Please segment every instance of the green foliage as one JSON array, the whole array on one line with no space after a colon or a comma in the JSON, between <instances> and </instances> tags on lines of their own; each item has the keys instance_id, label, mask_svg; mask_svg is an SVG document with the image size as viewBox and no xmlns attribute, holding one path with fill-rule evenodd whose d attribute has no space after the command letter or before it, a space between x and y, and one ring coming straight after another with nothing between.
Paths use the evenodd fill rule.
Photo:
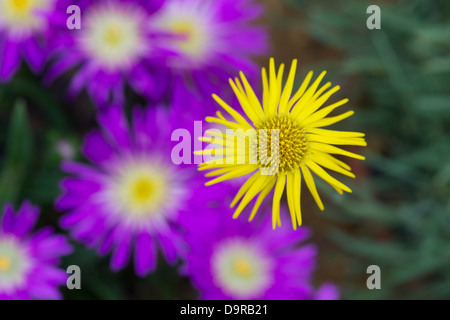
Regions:
<instances>
[{"instance_id":1,"label":"green foliage","mask_svg":"<svg viewBox=\"0 0 450 320\"><path fill-rule=\"evenodd\" d=\"M3 165L0 174L0 208L7 202L12 201L16 201L26 178L29 173L30 165L33 154L33 148L32 135L29 122L28 115L24 101L18 101L14 106L7 133L6 152Z\"/></svg>"}]
</instances>

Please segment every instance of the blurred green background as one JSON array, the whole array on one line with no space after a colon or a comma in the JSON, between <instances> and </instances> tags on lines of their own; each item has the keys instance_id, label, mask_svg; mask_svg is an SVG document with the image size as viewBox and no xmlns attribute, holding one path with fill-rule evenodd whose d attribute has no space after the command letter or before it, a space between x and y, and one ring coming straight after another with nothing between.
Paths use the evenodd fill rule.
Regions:
<instances>
[{"instance_id":1,"label":"blurred green background","mask_svg":"<svg viewBox=\"0 0 450 320\"><path fill-rule=\"evenodd\" d=\"M347 97L357 114L344 123L346 130L366 132L368 147L362 151L368 159L364 162L351 163L358 179L350 182L354 194L341 197L326 185L320 185L327 209L322 213L315 207L309 194L304 197L304 223L314 229L313 241L319 245L320 253L319 267L315 280L319 283L330 280L340 286L343 299L450 299L450 0L370 1L340 1L262 0L268 10L263 22L269 28L272 40L272 54L278 63L289 63L294 57L300 60L299 79L310 70L319 71L328 70L327 79L342 87L335 99ZM57 169L62 158L82 159L78 151L83 134L96 126L94 108L85 95L69 103L58 83L49 88L41 86L41 80L24 67L10 83L0 85L0 207L7 200L17 205L26 197L41 206L44 213L39 223L56 225L60 214L53 210L53 200L59 195L58 181L64 175ZM63 265L76 264L82 266L82 290L64 291L67 299L173 299L196 298L188 279L178 277L176 267L169 267L159 258L158 272L143 279L136 278L131 267L117 274L109 272L107 257L99 260L93 252L77 244L75 253L65 259ZM381 7L381 30L370 30L366 27L367 7L373 3ZM367 290L368 265L378 265L381 269L381 290ZM268 60L260 59L260 63L266 65Z\"/></svg>"}]
</instances>

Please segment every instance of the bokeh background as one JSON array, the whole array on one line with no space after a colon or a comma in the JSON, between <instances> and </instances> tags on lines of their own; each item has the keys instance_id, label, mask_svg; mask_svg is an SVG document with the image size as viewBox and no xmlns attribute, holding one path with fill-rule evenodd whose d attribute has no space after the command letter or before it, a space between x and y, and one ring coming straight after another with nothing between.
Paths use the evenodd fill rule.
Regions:
<instances>
[{"instance_id":1,"label":"bokeh background","mask_svg":"<svg viewBox=\"0 0 450 320\"><path fill-rule=\"evenodd\" d=\"M368 146L364 151L367 161L350 163L357 177L352 183L353 194L342 197L326 186L320 184L326 207L324 213L318 210L309 194L302 194L304 223L314 230L312 241L318 245L320 252L315 284L331 281L339 286L343 299L450 299L450 2L445 0L373 1L341 1L261 0L267 11L259 23L270 29L271 53L278 63L288 63L296 57L300 61L299 79L310 70L318 71L327 70L328 80L341 86L338 98L348 98L357 114L345 123L345 128L366 133ZM0 84L0 208L7 201L17 205L25 198L41 206L43 213L38 224L58 226L60 215L53 207L54 200L60 193L58 182L65 176L59 169L60 160L67 158L82 160L79 150L83 136L96 126L95 109L86 94L69 101L65 96L62 81L57 81L51 86L43 86L40 79L24 65L9 83ZM131 265L119 273L109 271L109 258L98 258L96 253L74 242L75 252L64 259L63 265L82 265L83 290L63 290L66 299L193 299L197 296L188 279L178 275L176 266L169 266L160 258L156 272L144 278L136 277ZM368 30L366 9L371 3L381 7L381 30ZM382 290L367 290L368 265L377 265L381 268ZM267 65L268 57L260 57L258 63Z\"/></svg>"}]
</instances>

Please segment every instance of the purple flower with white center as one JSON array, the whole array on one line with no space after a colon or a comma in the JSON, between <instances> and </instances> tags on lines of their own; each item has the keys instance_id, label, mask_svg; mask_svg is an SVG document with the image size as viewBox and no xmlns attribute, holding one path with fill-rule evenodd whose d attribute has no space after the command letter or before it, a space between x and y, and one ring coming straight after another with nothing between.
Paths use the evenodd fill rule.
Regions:
<instances>
[{"instance_id":1,"label":"purple flower with white center","mask_svg":"<svg viewBox=\"0 0 450 320\"><path fill-rule=\"evenodd\" d=\"M251 61L252 57L266 54L268 50L267 34L265 28L253 24L254 20L260 17L263 12L262 7L251 0L172 0L165 3L149 22L152 27L172 35L171 37L167 37L162 45L177 53L176 55L168 57L167 62L175 79L181 78L188 89L210 99L211 93L221 93L225 82L240 70L244 71L251 76L256 75L258 67Z\"/></svg>"},{"instance_id":2,"label":"purple flower with white center","mask_svg":"<svg viewBox=\"0 0 450 320\"><path fill-rule=\"evenodd\" d=\"M62 297L58 287L66 283L67 275L65 271L58 268L60 257L72 253L72 248L68 243L64 235L55 235L50 227L32 233L39 216L39 208L32 205L28 202L24 202L16 214L11 205L5 205L0 227L0 300L11 299L15 300L22 299L58 299Z\"/></svg>"},{"instance_id":3,"label":"purple flower with white center","mask_svg":"<svg viewBox=\"0 0 450 320\"><path fill-rule=\"evenodd\" d=\"M159 99L166 89L167 72L160 67L166 54L164 50L159 50L155 44L154 38L158 36L147 24L149 17L161 4L162 0L137 0L133 1L117 0L95 1L82 0L76 3L80 7L82 14L82 24L80 30L67 30L65 21L56 16L51 20L57 30L52 43L53 52L52 59L52 66L46 76L48 81L52 81L64 73L72 69L77 70L70 84L69 93L74 96L86 89L95 102L102 107L112 103L121 103L124 98L125 85L129 85L133 90L149 99Z\"/></svg>"},{"instance_id":4,"label":"purple flower with white center","mask_svg":"<svg viewBox=\"0 0 450 320\"><path fill-rule=\"evenodd\" d=\"M183 217L183 225L187 229L186 239L189 249L184 255L185 264L182 269L182 273L190 277L194 285L200 292L200 298L209 300L234 299L289 299L300 300L322 298L315 293L311 284L312 276L315 269L317 249L313 244L300 244L309 238L310 231L306 228L295 231L285 229L275 232L271 229L271 222L266 219L256 225L229 218L231 214L230 208L226 207L227 200L222 196L232 194L230 185L226 185L207 192L216 196L207 196L203 199L210 209L196 212L188 216ZM323 298L331 298L331 287L326 287L328 291L324 293Z\"/></svg>"},{"instance_id":5,"label":"purple flower with white center","mask_svg":"<svg viewBox=\"0 0 450 320\"><path fill-rule=\"evenodd\" d=\"M62 168L74 176L64 179L61 184L64 192L55 205L60 210L69 212L60 219L62 227L69 229L74 238L98 250L99 254L105 254L112 251L111 268L114 272L123 268L128 264L133 251L136 274L143 276L153 271L156 267L158 246L169 263L175 263L183 243L176 220L192 207L189 202L196 184L194 176L196 170L173 164L171 158L171 136L173 128L184 127L175 117L169 117L168 110L161 108L133 109L132 126L130 126L120 107L112 106L99 115L100 130L95 130L86 136L83 151L84 155L90 160L91 164L64 162Z\"/></svg>"},{"instance_id":6,"label":"purple flower with white center","mask_svg":"<svg viewBox=\"0 0 450 320\"><path fill-rule=\"evenodd\" d=\"M39 73L43 67L47 56L46 39L49 29L46 15L50 13L54 10L54 0L1 0L0 6L0 81L8 81L15 73L20 65L21 59L25 60L34 73Z\"/></svg>"}]
</instances>

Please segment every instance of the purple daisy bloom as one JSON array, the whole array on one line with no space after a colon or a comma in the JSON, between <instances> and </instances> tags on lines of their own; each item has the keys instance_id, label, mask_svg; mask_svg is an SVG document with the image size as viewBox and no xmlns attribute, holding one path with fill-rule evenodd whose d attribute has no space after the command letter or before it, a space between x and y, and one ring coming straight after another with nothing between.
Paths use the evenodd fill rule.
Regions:
<instances>
[{"instance_id":1,"label":"purple daisy bloom","mask_svg":"<svg viewBox=\"0 0 450 320\"><path fill-rule=\"evenodd\" d=\"M11 299L61 299L61 294L58 289L59 286L65 284L68 276L64 270L58 269L60 257L72 253L72 248L68 243L64 235L55 235L51 228L45 228L31 234L39 216L39 208L32 205L28 202L24 202L16 215L12 206L6 204L0 226L0 300Z\"/></svg>"},{"instance_id":2,"label":"purple daisy bloom","mask_svg":"<svg viewBox=\"0 0 450 320\"><path fill-rule=\"evenodd\" d=\"M267 32L262 26L252 25L255 19L259 18L263 12L261 5L255 4L253 0L172 0L165 3L149 22L152 27L173 35L166 38L163 45L178 54L169 57L167 62L175 79L182 79L189 90L198 93L209 99L212 93L221 93L223 89L223 84L240 70L244 71L251 76L256 74L258 68L251 58L255 56L267 54L268 49Z\"/></svg>"},{"instance_id":3,"label":"purple daisy bloom","mask_svg":"<svg viewBox=\"0 0 450 320\"><path fill-rule=\"evenodd\" d=\"M54 0L1 0L0 6L0 81L5 81L10 79L15 73L19 67L22 57L34 72L39 72L43 68L47 54L46 43L46 38L49 28L46 15L54 10Z\"/></svg>"},{"instance_id":4,"label":"purple daisy bloom","mask_svg":"<svg viewBox=\"0 0 450 320\"><path fill-rule=\"evenodd\" d=\"M136 274L142 276L151 272L156 268L158 246L169 263L175 263L183 244L177 224L178 218L191 207L189 203L195 184L195 169L174 165L171 159L171 139L172 129L183 126L176 117L169 117L169 112L162 108L133 109L132 127L128 127L128 122L121 108L112 106L99 115L100 130L95 130L86 136L83 151L84 155L91 161L90 165L65 161L61 168L75 176L63 180L61 184L64 193L55 204L60 211L70 211L60 219L62 227L69 229L73 237L91 247L97 248L100 255L112 251L111 269L116 272L128 264L133 249Z\"/></svg>"},{"instance_id":5,"label":"purple daisy bloom","mask_svg":"<svg viewBox=\"0 0 450 320\"><path fill-rule=\"evenodd\" d=\"M158 36L147 24L149 17L161 4L163 0L140 0L130 1L120 0L92 1L83 0L76 2L83 14L81 30L67 30L66 21L59 16L53 17L52 22L57 30L52 43L53 52L52 59L52 66L47 75L47 81L51 82L59 76L72 69L76 70L69 89L69 93L74 96L86 89L95 102L100 106L105 106L111 103L121 103L124 98L124 89L127 84L136 92L150 99L158 99L165 91L168 74L161 67L161 61L165 56L164 50L159 50L155 44L154 38Z\"/></svg>"},{"instance_id":6,"label":"purple daisy bloom","mask_svg":"<svg viewBox=\"0 0 450 320\"><path fill-rule=\"evenodd\" d=\"M317 251L315 246L311 244L298 245L309 238L310 230L304 227L296 231L285 229L275 232L271 229L271 221L267 220L261 221L259 225L250 224L237 220L229 219L230 211L223 196L232 194L230 184L224 187L219 186L208 194L218 195L205 200L210 209L197 212L183 218L187 232L186 239L189 248L184 257L185 264L182 269L183 273L190 277L195 287L200 291L202 299L222 300L231 299L293 299L298 300L315 299L316 295L311 284L312 275L315 269Z\"/></svg>"}]
</instances>

